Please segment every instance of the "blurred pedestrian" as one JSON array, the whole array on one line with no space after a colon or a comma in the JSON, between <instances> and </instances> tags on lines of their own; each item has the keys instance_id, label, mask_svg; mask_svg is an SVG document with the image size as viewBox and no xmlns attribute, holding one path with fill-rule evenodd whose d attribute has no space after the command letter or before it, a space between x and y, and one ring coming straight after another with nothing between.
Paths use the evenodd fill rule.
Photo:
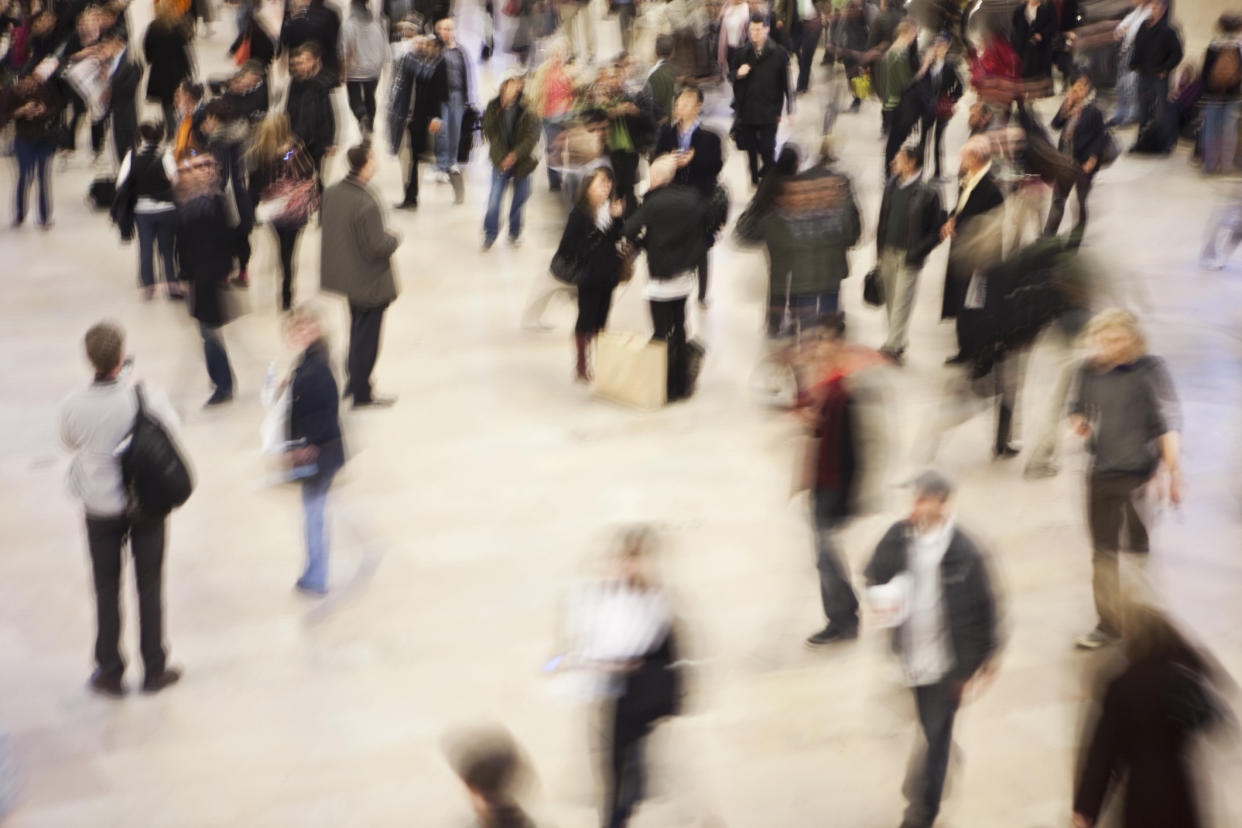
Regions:
<instances>
[{"instance_id":1,"label":"blurred pedestrian","mask_svg":"<svg viewBox=\"0 0 1242 828\"><path fill-rule=\"evenodd\" d=\"M1242 108L1242 44L1238 41L1242 33L1242 16L1235 14L1223 14L1216 23L1217 33L1206 51L1201 76L1203 84L1202 109L1203 122L1201 129L1204 172L1210 174L1232 172L1236 167L1239 112Z\"/></svg>"},{"instance_id":2,"label":"blurred pedestrian","mask_svg":"<svg viewBox=\"0 0 1242 828\"><path fill-rule=\"evenodd\" d=\"M1021 59L1021 76L1026 83L1039 92L1051 92L1051 76L1054 41L1059 30L1056 11L1048 0L1024 0L1014 11L1011 19L1013 47Z\"/></svg>"},{"instance_id":3,"label":"blurred pedestrian","mask_svg":"<svg viewBox=\"0 0 1242 828\"><path fill-rule=\"evenodd\" d=\"M576 361L575 375L580 382L589 382L591 377L588 365L588 350L593 340L606 325L613 293L618 283L621 261L617 246L621 238L624 201L615 195L612 172L606 168L598 168L583 183L582 190L562 235L553 260L553 271L562 270L558 275L577 286L578 314L575 327Z\"/></svg>"},{"instance_id":4,"label":"blurred pedestrian","mask_svg":"<svg viewBox=\"0 0 1242 828\"><path fill-rule=\"evenodd\" d=\"M110 119L114 152L117 164L136 146L138 121L137 108L137 89L143 73L142 65L129 55L129 45L126 33L118 29L110 29L100 36L100 54L108 73L107 112L105 118Z\"/></svg>"},{"instance_id":5,"label":"blurred pedestrian","mask_svg":"<svg viewBox=\"0 0 1242 828\"><path fill-rule=\"evenodd\" d=\"M988 681L995 670L995 656L999 645L997 604L986 562L973 540L958 528L950 509L952 486L939 472L925 471L914 480L914 503L909 516L893 525L880 541L866 570L869 602L876 611L879 624L893 628L893 645L901 660L906 682L913 690L926 748L916 779L906 780L909 800L902 828L931 828L939 812L951 745L953 723L969 684Z\"/></svg>"},{"instance_id":6,"label":"blurred pedestrian","mask_svg":"<svg viewBox=\"0 0 1242 828\"><path fill-rule=\"evenodd\" d=\"M325 514L327 495L333 479L345 460L339 416L339 392L330 364L330 353L318 315L310 306L302 305L292 311L286 323L287 337L300 356L289 380L288 463L294 474L301 482L307 556L306 565L296 584L297 590L310 595L325 595L328 589L328 546Z\"/></svg>"},{"instance_id":7,"label":"blurred pedestrian","mask_svg":"<svg viewBox=\"0 0 1242 828\"><path fill-rule=\"evenodd\" d=\"M398 209L417 209L420 191L419 165L424 155L434 147L434 140L444 126L442 119L444 105L448 98L447 68L442 56L442 49L439 41L432 37L414 36L411 51L402 57L394 77L393 104L390 108L390 133L393 147L399 148L403 131L409 135L409 168L403 201L394 206Z\"/></svg>"},{"instance_id":8,"label":"blurred pedestrian","mask_svg":"<svg viewBox=\"0 0 1242 828\"><path fill-rule=\"evenodd\" d=\"M897 364L903 363L908 336L909 322L915 299L918 279L925 259L940 243L940 230L944 216L938 191L922 181L922 152L907 146L899 151L891 164L892 176L886 184L882 198L876 231L877 249L877 265L884 289L884 300L888 330L886 340L879 351Z\"/></svg>"},{"instance_id":9,"label":"blurred pedestrian","mask_svg":"<svg viewBox=\"0 0 1242 828\"><path fill-rule=\"evenodd\" d=\"M166 134L171 135L175 132L177 119L174 103L175 92L182 81L194 76L194 66L190 51L193 24L172 2L158 5L155 17L146 30L143 41L143 54L149 70L145 99L158 102L163 112Z\"/></svg>"},{"instance_id":10,"label":"blurred pedestrian","mask_svg":"<svg viewBox=\"0 0 1242 828\"><path fill-rule=\"evenodd\" d=\"M508 224L508 235L511 245L519 244L522 228L523 208L530 191L530 177L539 163L534 154L539 139L540 126L538 117L523 99L524 75L520 70L511 70L502 82L497 95L487 106L482 119L483 134L489 145L489 154L493 167L491 184L484 221L483 251L492 247L500 233L500 212L505 190L512 187Z\"/></svg>"},{"instance_id":11,"label":"blurred pedestrian","mask_svg":"<svg viewBox=\"0 0 1242 828\"><path fill-rule=\"evenodd\" d=\"M948 33L942 32L936 36L928 61L919 76L920 96L929 104L921 125L920 152L925 160L929 136L934 136L932 141L934 157L933 177L938 180L942 178L942 150L943 134L954 113L956 105L965 92L955 61L951 56L952 37Z\"/></svg>"},{"instance_id":12,"label":"blurred pedestrian","mask_svg":"<svg viewBox=\"0 0 1242 828\"><path fill-rule=\"evenodd\" d=\"M775 160L777 131L783 105L792 123L796 99L789 79L789 56L786 50L769 37L770 31L768 19L760 14L752 14L748 30L748 41L733 57L730 67L736 115L734 128L740 148L747 151L751 184L756 187Z\"/></svg>"},{"instance_id":13,"label":"blurred pedestrian","mask_svg":"<svg viewBox=\"0 0 1242 828\"><path fill-rule=\"evenodd\" d=\"M131 512L118 448L132 432L140 404L144 413L174 435L179 421L163 395L145 383L137 388L126 373L124 332L114 324L103 322L92 326L85 335L85 350L95 375L92 384L71 394L60 407L60 431L63 445L73 453L69 476L72 491L81 500L85 516L97 612L97 633L94 651L96 666L88 685L95 692L114 698L124 696L124 661L118 645L121 633L120 592L124 546L129 541L137 585L141 652L145 669L143 692L157 692L179 681L181 670L168 666L164 637L163 568L166 537L166 516Z\"/></svg>"},{"instance_id":14,"label":"blurred pedestrian","mask_svg":"<svg viewBox=\"0 0 1242 828\"><path fill-rule=\"evenodd\" d=\"M123 160L117 179L117 194L112 213L124 240L132 239L136 231L139 250L139 279L146 299L152 298L155 290L155 274L154 259L157 251L162 265L162 276L170 299L182 299L185 294L176 266L175 243L178 222L173 192L178 173L172 150L163 141L163 127L159 122L147 121L139 126L140 146Z\"/></svg>"},{"instance_id":15,"label":"blurred pedestrian","mask_svg":"<svg viewBox=\"0 0 1242 828\"><path fill-rule=\"evenodd\" d=\"M1089 76L1085 71L1072 76L1069 92L1051 123L1053 128L1061 130L1058 150L1069 157L1078 168L1072 186L1076 191L1078 215L1072 234L1075 240L1080 241L1085 233L1087 218L1086 202L1111 137L1106 129L1103 116L1094 103L1094 88ZM1068 182L1055 181L1052 201L1044 231L1044 235L1055 235L1059 230L1069 193Z\"/></svg>"},{"instance_id":16,"label":"blurred pedestrian","mask_svg":"<svg viewBox=\"0 0 1242 828\"><path fill-rule=\"evenodd\" d=\"M1219 691L1223 677L1183 635L1163 612L1132 600L1122 607L1126 659L1124 669L1105 686L1095 723L1086 732L1085 756L1075 784L1073 825L1077 828L1094 828L1111 789L1123 779L1125 788L1120 825L1126 828L1199 828L1211 824L1199 792L1202 772L1195 767L1193 746L1196 738L1209 733L1233 718Z\"/></svg>"},{"instance_id":17,"label":"blurred pedestrian","mask_svg":"<svg viewBox=\"0 0 1242 828\"><path fill-rule=\"evenodd\" d=\"M1130 67L1134 43L1139 30L1150 12L1149 0L1131 0L1132 9L1116 26L1113 37L1119 42L1118 51L1118 76L1116 84L1117 102L1112 116L1107 125L1111 127L1131 124L1138 119L1138 108L1137 73Z\"/></svg>"},{"instance_id":18,"label":"blurred pedestrian","mask_svg":"<svg viewBox=\"0 0 1242 828\"><path fill-rule=\"evenodd\" d=\"M52 226L52 186L50 164L56 150L62 110L59 97L52 83L31 72L16 80L9 88L0 91L0 123L14 122L13 147L18 163L15 192L15 211L12 222L14 227L20 227L25 221L29 188L36 183L39 226L46 230Z\"/></svg>"},{"instance_id":19,"label":"blurred pedestrian","mask_svg":"<svg viewBox=\"0 0 1242 828\"><path fill-rule=\"evenodd\" d=\"M314 42L306 42L295 49L290 59L290 81L287 92L286 109L293 134L299 138L313 161L317 179L322 182L324 158L336 151L336 122L331 97L333 85L332 77L321 60L319 46Z\"/></svg>"},{"instance_id":20,"label":"blurred pedestrian","mask_svg":"<svg viewBox=\"0 0 1242 828\"><path fill-rule=\"evenodd\" d=\"M477 828L534 828L534 824L526 814L518 801L520 792L530 774L529 765L510 735L501 728L486 728L459 735L455 744L449 747L450 763L465 787L477 820Z\"/></svg>"},{"instance_id":21,"label":"blurred pedestrian","mask_svg":"<svg viewBox=\"0 0 1242 828\"><path fill-rule=\"evenodd\" d=\"M234 378L220 331L230 319L229 308L223 294L232 265L236 239L236 228L230 221L230 212L221 185L223 174L213 155L191 156L179 169L175 194L177 205L176 247L180 277L189 283L189 302L191 314L198 324L203 343L205 363L214 391L204 406L211 407L230 402L234 394Z\"/></svg>"},{"instance_id":22,"label":"blurred pedestrian","mask_svg":"<svg viewBox=\"0 0 1242 828\"><path fill-rule=\"evenodd\" d=\"M1183 55L1183 48L1180 36L1170 25L1167 19L1167 0L1151 0L1148 14L1136 32L1129 68L1137 73L1138 116L1140 135L1145 128L1162 120L1169 96L1169 76L1181 62Z\"/></svg>"},{"instance_id":23,"label":"blurred pedestrian","mask_svg":"<svg viewBox=\"0 0 1242 828\"><path fill-rule=\"evenodd\" d=\"M594 64L596 51L595 24L589 0L556 0L562 30L570 48L570 60L584 58L587 64ZM576 20L581 20L581 35L577 32Z\"/></svg>"},{"instance_id":24,"label":"blurred pedestrian","mask_svg":"<svg viewBox=\"0 0 1242 828\"><path fill-rule=\"evenodd\" d=\"M281 276L280 304L283 311L292 308L297 242L319 202L318 187L313 162L301 141L290 131L287 115L276 113L263 120L257 128L247 154L252 169L249 186L252 199L265 211L271 211L268 221L278 242ZM273 207L263 207L265 202Z\"/></svg>"},{"instance_id":25,"label":"blurred pedestrian","mask_svg":"<svg viewBox=\"0 0 1242 828\"><path fill-rule=\"evenodd\" d=\"M893 43L884 55L882 61L882 97L887 136L884 162L886 174L894 158L914 129L923 119L926 112L916 94L915 81L920 72L917 51L918 26L912 20L902 20L897 26Z\"/></svg>"},{"instance_id":26,"label":"blurred pedestrian","mask_svg":"<svg viewBox=\"0 0 1242 828\"><path fill-rule=\"evenodd\" d=\"M546 61L536 70L532 83L532 101L542 121L547 157L546 161L549 189L554 192L561 190L562 178L561 168L564 162L565 149L562 143L561 135L572 119L575 95L574 82L565 63L567 48L562 40L550 46Z\"/></svg>"},{"instance_id":27,"label":"blurred pedestrian","mask_svg":"<svg viewBox=\"0 0 1242 828\"><path fill-rule=\"evenodd\" d=\"M379 351L383 314L398 292L390 258L400 244L400 238L385 227L383 212L377 197L368 185L374 175L376 164L369 144L351 147L347 153L348 175L324 191L321 208L321 287L325 291L343 294L349 303L351 321L346 396L353 396L353 408L390 407L396 399L373 394L371 376Z\"/></svg>"},{"instance_id":28,"label":"blurred pedestrian","mask_svg":"<svg viewBox=\"0 0 1242 828\"><path fill-rule=\"evenodd\" d=\"M464 197L460 168L458 164L462 147L464 118L467 105L473 102L472 76L469 59L456 37L456 24L452 17L444 17L435 24L436 36L441 45L441 54L445 69L447 96L441 108L442 129L436 136L436 161L437 177L439 181L453 183L455 190L455 203L461 203Z\"/></svg>"},{"instance_id":29,"label":"blurred pedestrian","mask_svg":"<svg viewBox=\"0 0 1242 828\"><path fill-rule=\"evenodd\" d=\"M339 12L324 0L290 0L286 8L286 14L279 37L280 50L288 54L291 61L304 44L313 44L316 48L316 56L322 61L323 79L329 88L339 85L341 77L340 56L340 39L341 21ZM293 74L292 61L289 74Z\"/></svg>"},{"instance_id":30,"label":"blurred pedestrian","mask_svg":"<svg viewBox=\"0 0 1242 828\"><path fill-rule=\"evenodd\" d=\"M691 348L688 344L685 323L685 303L697 287L696 269L706 247L706 210L699 195L690 187L673 183L676 170L676 159L670 155L654 160L650 166L648 191L641 205L626 221L623 234L631 243L646 250L649 278L643 296L649 300L654 331L653 338L667 344L667 402L671 403L687 397L692 393L696 377L691 365Z\"/></svg>"},{"instance_id":31,"label":"blurred pedestrian","mask_svg":"<svg viewBox=\"0 0 1242 828\"><path fill-rule=\"evenodd\" d=\"M1181 503L1183 487L1180 463L1181 418L1173 385L1163 361L1147 353L1145 339L1136 318L1127 311L1112 308L1093 317L1085 333L1091 354L1078 373L1068 408L1072 428L1087 440L1092 459L1087 476L1087 519L1093 551L1093 591L1098 620L1096 627L1075 640L1080 649L1096 649L1116 642L1121 634L1118 606L1122 597L1119 576L1119 556L1123 549L1140 556L1150 552L1148 532L1139 500L1153 480L1174 505ZM1122 546L1123 527L1127 543Z\"/></svg>"},{"instance_id":32,"label":"blurred pedestrian","mask_svg":"<svg viewBox=\"0 0 1242 828\"><path fill-rule=\"evenodd\" d=\"M341 40L343 66L350 109L357 121L364 139L368 139L373 131L376 111L376 90L383 67L388 55L388 40L381 20L373 14L368 0L351 0L349 12L342 25Z\"/></svg>"}]
</instances>

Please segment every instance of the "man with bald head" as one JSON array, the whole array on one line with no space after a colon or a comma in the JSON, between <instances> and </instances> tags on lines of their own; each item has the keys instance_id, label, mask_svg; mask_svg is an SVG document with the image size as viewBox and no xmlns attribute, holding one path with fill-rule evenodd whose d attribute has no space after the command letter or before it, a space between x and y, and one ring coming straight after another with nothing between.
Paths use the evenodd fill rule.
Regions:
<instances>
[{"instance_id":1,"label":"man with bald head","mask_svg":"<svg viewBox=\"0 0 1242 828\"><path fill-rule=\"evenodd\" d=\"M625 238L646 250L649 278L643 293L650 303L655 339L665 341L668 349L667 401L672 402L689 396L693 387L685 327L685 301L697 288L697 268L706 250L707 218L704 199L693 187L674 183L677 167L677 157L671 154L656 158L650 165L648 191L642 203L626 222L623 232Z\"/></svg>"},{"instance_id":2,"label":"man with bald head","mask_svg":"<svg viewBox=\"0 0 1242 828\"><path fill-rule=\"evenodd\" d=\"M956 318L958 353L946 361L949 365L969 362L975 354L975 331L983 303L982 273L1001 260L1003 251L1003 223L1001 215L1004 199L992 173L992 144L986 137L979 135L969 138L960 151L959 194L954 206L941 230L941 238L951 240L942 305L942 319Z\"/></svg>"}]
</instances>

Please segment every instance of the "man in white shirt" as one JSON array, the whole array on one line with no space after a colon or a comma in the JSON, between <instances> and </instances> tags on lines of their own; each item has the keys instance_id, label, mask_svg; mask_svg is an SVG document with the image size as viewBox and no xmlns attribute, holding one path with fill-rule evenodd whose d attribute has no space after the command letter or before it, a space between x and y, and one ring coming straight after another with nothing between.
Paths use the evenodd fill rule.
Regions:
<instances>
[{"instance_id":1,"label":"man in white shirt","mask_svg":"<svg viewBox=\"0 0 1242 828\"><path fill-rule=\"evenodd\" d=\"M936 471L925 471L914 480L915 500L909 517L893 525L880 542L866 570L869 601L877 613L879 623L893 628L895 649L900 655L906 683L912 688L927 748L920 778L903 786L910 800L901 828L931 828L938 814L946 774L954 719L967 685L975 678L985 679L993 673L997 639L997 609L986 565L975 544L954 525L949 508L953 485Z\"/></svg>"},{"instance_id":2,"label":"man in white shirt","mask_svg":"<svg viewBox=\"0 0 1242 828\"><path fill-rule=\"evenodd\" d=\"M130 541L138 590L141 650L145 669L144 692L153 693L179 681L180 669L168 667L163 637L162 573L165 542L165 517L130 517L118 449L130 433L138 408L137 391L124 375L124 334L118 326L101 322L88 331L84 339L87 355L94 369L94 383L71 394L62 405L60 425L63 444L74 453L70 471L70 485L84 506L97 607L96 669L89 680L89 688L106 696L119 697L126 691L122 679L125 666L118 647L121 629L119 598L123 549L127 537ZM144 409L168 429L176 426L176 417L161 396L144 390Z\"/></svg>"}]
</instances>

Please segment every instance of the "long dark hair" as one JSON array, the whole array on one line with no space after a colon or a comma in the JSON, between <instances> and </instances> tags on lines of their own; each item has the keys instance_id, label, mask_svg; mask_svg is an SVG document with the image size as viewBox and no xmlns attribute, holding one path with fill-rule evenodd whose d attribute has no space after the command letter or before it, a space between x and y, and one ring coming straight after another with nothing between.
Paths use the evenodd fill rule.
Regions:
<instances>
[{"instance_id":1,"label":"long dark hair","mask_svg":"<svg viewBox=\"0 0 1242 828\"><path fill-rule=\"evenodd\" d=\"M602 174L608 177L613 190L615 193L615 176L611 168L604 166L600 166L591 171L589 175L584 178L580 184L574 206L589 214L593 214L588 197L588 192L596 177Z\"/></svg>"}]
</instances>

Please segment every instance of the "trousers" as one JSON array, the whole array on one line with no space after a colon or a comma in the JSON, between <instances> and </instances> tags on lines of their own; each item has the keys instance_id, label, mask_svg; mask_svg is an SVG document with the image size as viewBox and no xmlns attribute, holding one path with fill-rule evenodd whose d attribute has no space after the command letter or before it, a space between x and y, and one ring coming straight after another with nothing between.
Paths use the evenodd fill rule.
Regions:
<instances>
[{"instance_id":1,"label":"trousers","mask_svg":"<svg viewBox=\"0 0 1242 828\"><path fill-rule=\"evenodd\" d=\"M500 211L505 189L511 184L513 191L509 213L508 230L510 239L515 240L519 238L522 228L523 208L530 192L530 177L517 178L509 171L503 171L498 168L493 168L492 179L484 221L484 231L485 241L490 244L498 237L500 229Z\"/></svg>"},{"instance_id":2,"label":"trousers","mask_svg":"<svg viewBox=\"0 0 1242 828\"><path fill-rule=\"evenodd\" d=\"M1088 525L1092 541L1093 557L1093 594L1098 616L1098 629L1112 635L1120 634L1120 607L1121 595L1119 553L1122 548L1122 531L1126 532L1129 551L1143 555L1149 551L1148 533L1136 504L1137 495L1148 479L1147 475L1116 473L1097 473L1088 477L1087 496Z\"/></svg>"},{"instance_id":3,"label":"trousers","mask_svg":"<svg viewBox=\"0 0 1242 828\"><path fill-rule=\"evenodd\" d=\"M135 213L134 218L139 251L140 282L143 287L152 287L155 281L154 266L154 258L157 250L161 260L164 281L170 285L179 281L175 260L175 238L177 223L176 211L171 209L162 212L146 213Z\"/></svg>"},{"instance_id":4,"label":"trousers","mask_svg":"<svg viewBox=\"0 0 1242 828\"><path fill-rule=\"evenodd\" d=\"M228 358L220 332L220 328L200 322L199 327L203 342L205 361L208 374L217 395L226 396L231 395L233 388L233 376Z\"/></svg>"},{"instance_id":5,"label":"trousers","mask_svg":"<svg viewBox=\"0 0 1242 828\"><path fill-rule=\"evenodd\" d=\"M664 341L667 346L667 401L671 403L687 396L689 383L687 338L685 324L685 298L667 300L649 300L654 330L653 339Z\"/></svg>"},{"instance_id":6,"label":"trousers","mask_svg":"<svg viewBox=\"0 0 1242 828\"><path fill-rule=\"evenodd\" d=\"M297 582L299 586L321 593L327 591L328 573L328 546L325 528L325 517L327 496L333 477L333 473L316 475L302 480L302 493L307 559L303 573Z\"/></svg>"},{"instance_id":7,"label":"trousers","mask_svg":"<svg viewBox=\"0 0 1242 828\"><path fill-rule=\"evenodd\" d=\"M906 787L909 801L902 828L932 828L939 813L952 741L952 728L960 700L960 693L956 682L950 679L943 679L937 683L913 688L918 716L925 743L925 751L920 762L915 764L915 778L908 779Z\"/></svg>"},{"instance_id":8,"label":"trousers","mask_svg":"<svg viewBox=\"0 0 1242 828\"><path fill-rule=\"evenodd\" d=\"M86 520L88 544L91 560L97 612L97 633L94 654L98 669L106 675L120 677L126 668L119 647L121 629L120 592L123 552L126 540L130 543L139 602L140 648L146 674L152 676L161 674L166 668L166 652L163 640L162 569L165 544L165 521L163 517L132 520L128 516L94 517L87 515Z\"/></svg>"},{"instance_id":9,"label":"trousers","mask_svg":"<svg viewBox=\"0 0 1242 828\"><path fill-rule=\"evenodd\" d=\"M757 185L774 163L777 128L778 124L739 124L737 128L743 136L747 151L751 181Z\"/></svg>"},{"instance_id":10,"label":"trousers","mask_svg":"<svg viewBox=\"0 0 1242 828\"><path fill-rule=\"evenodd\" d=\"M449 92L449 100L442 105L441 119L442 127L435 137L436 165L438 171L448 173L458 162L458 154L465 103L465 96L463 90Z\"/></svg>"},{"instance_id":11,"label":"trousers","mask_svg":"<svg viewBox=\"0 0 1242 828\"><path fill-rule=\"evenodd\" d=\"M1080 240L1085 231L1088 213L1086 204L1092 185L1094 176L1089 174L1080 174L1073 185L1067 186L1059 183L1054 186L1052 201L1044 231L1044 236L1052 236L1056 234L1063 219L1067 200L1071 189L1077 193L1078 217L1073 230L1073 236Z\"/></svg>"},{"instance_id":12,"label":"trousers","mask_svg":"<svg viewBox=\"0 0 1242 828\"><path fill-rule=\"evenodd\" d=\"M301 233L305 227L305 222L295 224L285 225L272 224L272 229L278 239L281 270L282 274L281 289L281 309L286 310L292 308L294 271L293 267L297 243Z\"/></svg>"},{"instance_id":13,"label":"trousers","mask_svg":"<svg viewBox=\"0 0 1242 828\"><path fill-rule=\"evenodd\" d=\"M846 630L856 629L859 623L857 598L849 581L848 568L845 561L833 544L833 533L842 525L841 508L842 493L826 488L816 488L813 492L813 513L817 568L819 576L822 607L830 626Z\"/></svg>"},{"instance_id":14,"label":"trousers","mask_svg":"<svg viewBox=\"0 0 1242 828\"><path fill-rule=\"evenodd\" d=\"M879 260L880 275L884 286L885 312L889 332L882 349L892 352L899 352L905 349L907 342L909 323L916 296L918 270L907 265L905 251L886 246L882 251Z\"/></svg>"},{"instance_id":15,"label":"trousers","mask_svg":"<svg viewBox=\"0 0 1242 828\"><path fill-rule=\"evenodd\" d=\"M357 120L364 133L369 135L373 130L376 111L376 89L379 82L378 78L362 80L350 80L346 82L348 100L350 109Z\"/></svg>"},{"instance_id":16,"label":"trousers","mask_svg":"<svg viewBox=\"0 0 1242 828\"><path fill-rule=\"evenodd\" d=\"M348 357L348 371L347 388L356 404L371 402L372 396L371 375L378 356L383 316L387 305L374 308L364 308L350 303L351 324Z\"/></svg>"}]
</instances>

